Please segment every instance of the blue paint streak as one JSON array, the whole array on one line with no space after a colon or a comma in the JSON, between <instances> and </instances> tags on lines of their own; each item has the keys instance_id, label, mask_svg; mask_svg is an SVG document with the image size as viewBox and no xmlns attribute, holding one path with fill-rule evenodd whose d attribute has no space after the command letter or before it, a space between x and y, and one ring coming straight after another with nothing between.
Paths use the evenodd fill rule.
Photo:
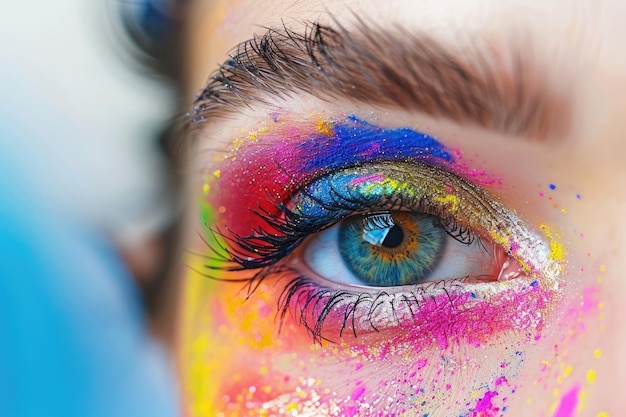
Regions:
<instances>
[{"instance_id":1,"label":"blue paint streak","mask_svg":"<svg viewBox=\"0 0 626 417\"><path fill-rule=\"evenodd\" d=\"M369 123L354 116L350 116L345 121L335 124L332 128L333 135L318 134L311 137L299 145L300 150L316 157L309 159L303 169L306 173L322 170L327 171L359 165L366 162L389 161L407 161L422 162L437 165L453 162L453 158L444 145L429 135L407 128L384 128Z\"/></svg>"}]
</instances>

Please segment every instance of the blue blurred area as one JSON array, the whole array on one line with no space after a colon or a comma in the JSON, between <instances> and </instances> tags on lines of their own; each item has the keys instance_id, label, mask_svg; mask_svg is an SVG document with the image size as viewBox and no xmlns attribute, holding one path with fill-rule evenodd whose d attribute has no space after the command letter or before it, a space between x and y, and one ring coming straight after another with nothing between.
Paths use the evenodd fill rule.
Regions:
<instances>
[{"instance_id":1,"label":"blue blurred area","mask_svg":"<svg viewBox=\"0 0 626 417\"><path fill-rule=\"evenodd\" d=\"M168 359L162 348L147 336L138 292L111 247L99 236L84 226L73 222L47 203L44 196L24 168L25 164L8 145L20 139L5 132L0 124L0 416L20 417L41 416L163 417L177 415L175 382Z\"/></svg>"}]
</instances>

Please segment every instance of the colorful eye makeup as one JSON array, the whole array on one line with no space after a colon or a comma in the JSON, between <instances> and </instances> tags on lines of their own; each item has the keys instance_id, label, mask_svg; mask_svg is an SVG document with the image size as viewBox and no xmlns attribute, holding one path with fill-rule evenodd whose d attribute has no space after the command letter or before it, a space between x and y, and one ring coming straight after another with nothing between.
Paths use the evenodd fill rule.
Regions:
<instances>
[{"instance_id":1,"label":"colorful eye makeup","mask_svg":"<svg viewBox=\"0 0 626 417\"><path fill-rule=\"evenodd\" d=\"M513 335L523 343L538 341L556 294L564 254L559 242L540 236L480 184L494 184L487 176L471 176L458 154L431 136L409 128L388 128L376 126L356 117L293 120L277 114L273 119L234 143L230 151L220 154L204 177L202 205L204 252L194 260L193 268L223 287L230 284L229 296L241 301L224 308L221 301L212 306L212 326L237 346L247 345L245 334L254 334L253 340L272 340L259 344L258 361L248 370L265 382L266 392L241 395L242 384L223 384L234 393L213 408L226 415L273 415L304 411L304 402L294 397L296 388L318 398L312 415L400 415L411 410L427 410L446 398L461 398L466 389L488 386L490 392L472 403L453 401L446 406L459 415L480 408L496 410L494 389L515 376L516 370L502 366L494 383L451 389L443 382L441 393L427 398L420 393L431 381L447 381L460 370L457 364L439 368L440 377L429 374L434 368L415 365L422 362L457 363L467 348L486 348ZM338 393L324 392L325 380L305 362L321 359L335 368L360 370L359 363L369 363L367 383L347 378L358 387L343 401ZM398 361L403 369L415 368L400 380L389 361ZM390 403L380 392L401 393L402 398ZM308 373L313 382L293 381ZM371 374L374 365L389 372ZM517 362L515 348L508 362Z\"/></svg>"}]
</instances>

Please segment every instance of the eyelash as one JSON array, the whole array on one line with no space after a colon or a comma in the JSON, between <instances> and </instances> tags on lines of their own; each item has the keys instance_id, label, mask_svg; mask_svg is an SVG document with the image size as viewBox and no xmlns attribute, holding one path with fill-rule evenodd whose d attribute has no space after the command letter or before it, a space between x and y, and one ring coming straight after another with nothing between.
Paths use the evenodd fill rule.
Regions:
<instances>
[{"instance_id":1,"label":"eyelash","mask_svg":"<svg viewBox=\"0 0 626 417\"><path fill-rule=\"evenodd\" d=\"M400 311L403 306L415 320L414 309L426 302L434 301L433 294L438 292L446 294L448 300L452 305L454 297L452 293L455 288L462 288L461 283L468 277L443 280L413 286L411 290L398 293L379 291L375 293L365 292L355 292L344 290L334 290L320 285L319 283L287 265L278 264L259 270L247 283L247 298L251 297L266 279L289 281L278 297L276 317L279 322L279 334L287 314L292 314L296 321L308 331L314 342L320 344L324 341L333 343L337 342L322 334L329 313L342 314L338 331L339 339L348 331L356 338L360 329L365 327L376 332L381 330L375 325L374 313L380 309L387 309L393 316L388 319L400 321ZM357 312L358 308L367 308L363 318L365 325L357 326ZM335 308L342 305L341 312Z\"/></svg>"},{"instance_id":2,"label":"eyelash","mask_svg":"<svg viewBox=\"0 0 626 417\"><path fill-rule=\"evenodd\" d=\"M386 210L401 211L408 206L401 196L396 196L394 201L388 202L383 206L365 206L359 202L347 200L337 190L333 189L335 205L324 204L309 193L302 192L308 197L317 201L329 214L322 219L304 215L289 209L283 204L275 204L281 216L271 213L267 210L251 210L252 215L259 217L268 228L260 228L248 236L240 236L234 233L227 234L214 228L208 228L211 233L233 244L232 249L226 245L221 245L218 250L205 241L216 254L222 253L220 261L225 261L238 266L234 266L228 270L248 270L271 266L290 254L309 236L324 230L353 215ZM416 206L414 201L411 205L411 211L429 214L438 218L441 225L449 236L463 244L470 245L476 240L480 241L480 236L476 234L469 228L457 222L454 216L445 214L446 210L440 205L435 204L422 197Z\"/></svg>"},{"instance_id":3,"label":"eyelash","mask_svg":"<svg viewBox=\"0 0 626 417\"><path fill-rule=\"evenodd\" d=\"M356 292L343 289L337 290L326 287L297 268L289 264L287 257L299 247L308 236L326 229L351 216L358 214L407 210L424 213L437 217L447 234L462 244L469 245L476 241L488 252L481 240L481 236L459 222L453 214L448 214L445 206L425 196L411 200L400 192L375 204L347 196L331 186L332 204L324 203L303 188L293 194L308 197L323 208L324 216L313 216L288 208L286 204L274 202L275 214L260 205L258 209L250 209L251 214L260 219L262 223L249 236L240 236L227 229L208 228L213 237L212 244L205 240L221 264L218 270L231 272L256 271L251 276L228 279L221 276L218 280L245 282L248 300L261 285L269 279L287 283L278 298L276 317L279 322L279 334L287 314L291 314L311 335L314 342L331 341L324 328L328 315L340 315L338 333L340 339L346 331L356 337L358 330L379 331L374 315L380 309L385 309L391 316L387 320L400 320L400 314L413 316L413 309L419 309L421 304L434 300L433 293L444 293L452 304L454 288L461 288L461 283L471 277L459 277L406 287L402 292L381 290Z\"/></svg>"}]
</instances>

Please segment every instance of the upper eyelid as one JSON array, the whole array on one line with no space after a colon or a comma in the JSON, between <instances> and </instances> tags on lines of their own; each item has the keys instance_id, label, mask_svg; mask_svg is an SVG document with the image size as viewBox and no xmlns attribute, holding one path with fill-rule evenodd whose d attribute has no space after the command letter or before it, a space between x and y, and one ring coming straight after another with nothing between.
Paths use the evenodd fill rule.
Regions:
<instances>
[{"instance_id":1,"label":"upper eyelid","mask_svg":"<svg viewBox=\"0 0 626 417\"><path fill-rule=\"evenodd\" d=\"M555 93L548 76L537 67L537 60L526 59L529 52L529 45L513 42L496 51L486 40L474 39L461 57L457 50L424 34L388 31L362 21L351 32L341 26L338 30L316 24L309 25L306 33L297 33L287 28L273 29L240 44L229 59L212 76L212 80L199 95L186 123L194 124L208 119L212 120L241 108L268 103L268 97L287 97L303 93L327 100L334 97L424 113L464 123L470 123L510 134L544 138L550 132L565 130L570 110L568 97ZM509 58L497 63L491 57L496 52ZM525 52L523 60L520 51L523 46Z\"/></svg>"}]
</instances>

